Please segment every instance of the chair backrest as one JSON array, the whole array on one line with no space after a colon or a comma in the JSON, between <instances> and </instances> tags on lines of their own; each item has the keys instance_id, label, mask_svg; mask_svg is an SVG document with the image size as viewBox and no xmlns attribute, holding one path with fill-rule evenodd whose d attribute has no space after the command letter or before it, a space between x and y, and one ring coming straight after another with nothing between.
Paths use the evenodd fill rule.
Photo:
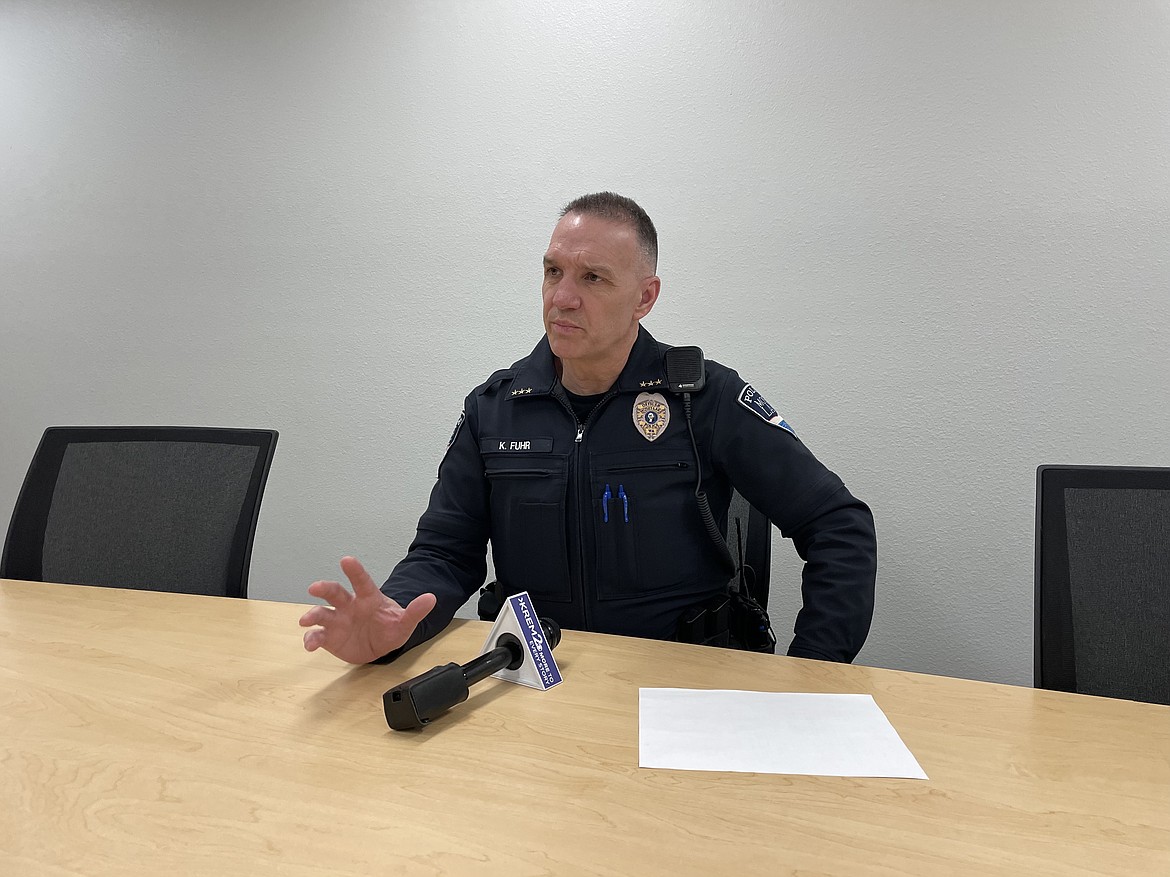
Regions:
<instances>
[{"instance_id":1,"label":"chair backrest","mask_svg":"<svg viewBox=\"0 0 1170 877\"><path fill-rule=\"evenodd\" d=\"M1035 583L1035 683L1037 687L1170 704L1170 468L1075 466L1040 466L1037 475L1037 525Z\"/></svg>"},{"instance_id":2,"label":"chair backrest","mask_svg":"<svg viewBox=\"0 0 1170 877\"><path fill-rule=\"evenodd\" d=\"M52 427L45 431L17 499L0 563L0 577L7 578L238 597L246 597L251 552L260 504L277 439L276 431L181 427Z\"/></svg>"},{"instance_id":3,"label":"chair backrest","mask_svg":"<svg viewBox=\"0 0 1170 877\"><path fill-rule=\"evenodd\" d=\"M771 523L763 513L753 506L737 491L733 491L728 511L727 542L733 557L751 570L751 574L747 576L750 594L763 608L767 609L770 578L771 554Z\"/></svg>"}]
</instances>

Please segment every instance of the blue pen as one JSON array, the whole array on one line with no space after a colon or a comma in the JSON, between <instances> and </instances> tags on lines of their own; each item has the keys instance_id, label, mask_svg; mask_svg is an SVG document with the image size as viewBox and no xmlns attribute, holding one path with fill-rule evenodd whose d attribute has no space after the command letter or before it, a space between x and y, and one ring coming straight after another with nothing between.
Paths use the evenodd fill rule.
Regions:
<instances>
[{"instance_id":1,"label":"blue pen","mask_svg":"<svg viewBox=\"0 0 1170 877\"><path fill-rule=\"evenodd\" d=\"M629 513L628 496L624 490L624 485L619 484L618 496L621 500L623 504L623 514L624 520L627 524L629 521Z\"/></svg>"},{"instance_id":2,"label":"blue pen","mask_svg":"<svg viewBox=\"0 0 1170 877\"><path fill-rule=\"evenodd\" d=\"M612 495L610 485L606 484L601 500L603 504L603 522L608 524L608 506Z\"/></svg>"}]
</instances>

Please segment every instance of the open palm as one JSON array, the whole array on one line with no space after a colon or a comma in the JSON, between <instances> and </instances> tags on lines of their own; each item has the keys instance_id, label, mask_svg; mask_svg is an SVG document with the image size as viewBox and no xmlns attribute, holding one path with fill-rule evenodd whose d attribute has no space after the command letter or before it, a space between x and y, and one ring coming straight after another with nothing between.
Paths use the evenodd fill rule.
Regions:
<instances>
[{"instance_id":1,"label":"open palm","mask_svg":"<svg viewBox=\"0 0 1170 877\"><path fill-rule=\"evenodd\" d=\"M367 663L383 656L404 644L418 624L434 607L437 598L431 593L421 594L404 607L380 591L369 574L356 558L347 556L341 559L341 568L352 586L352 593L337 581L318 581L309 586L308 594L325 600L330 606L317 606L307 611L300 619L300 626L311 628L304 634L304 646L307 651L323 648L340 659L355 664Z\"/></svg>"}]
</instances>

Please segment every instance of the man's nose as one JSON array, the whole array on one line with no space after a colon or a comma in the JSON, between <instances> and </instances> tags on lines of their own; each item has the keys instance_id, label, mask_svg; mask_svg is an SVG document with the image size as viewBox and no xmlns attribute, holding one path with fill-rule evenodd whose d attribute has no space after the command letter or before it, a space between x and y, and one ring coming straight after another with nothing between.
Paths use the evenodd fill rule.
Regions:
<instances>
[{"instance_id":1,"label":"man's nose","mask_svg":"<svg viewBox=\"0 0 1170 877\"><path fill-rule=\"evenodd\" d=\"M558 310L570 310L579 307L580 298L574 283L569 278L562 278L556 285L552 293L551 302Z\"/></svg>"}]
</instances>

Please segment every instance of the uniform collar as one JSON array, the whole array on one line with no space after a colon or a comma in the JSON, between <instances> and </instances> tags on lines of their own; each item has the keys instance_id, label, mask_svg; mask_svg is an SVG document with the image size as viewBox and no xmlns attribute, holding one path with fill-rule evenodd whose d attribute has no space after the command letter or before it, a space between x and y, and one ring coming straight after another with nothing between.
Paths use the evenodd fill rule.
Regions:
<instances>
[{"instance_id":1,"label":"uniform collar","mask_svg":"<svg viewBox=\"0 0 1170 877\"><path fill-rule=\"evenodd\" d=\"M663 391L666 386L660 346L646 329L639 324L638 334L626 364L614 384L614 389L619 392ZM555 360L546 335L525 359L521 360L512 382L512 398L550 394L557 383Z\"/></svg>"}]
</instances>

